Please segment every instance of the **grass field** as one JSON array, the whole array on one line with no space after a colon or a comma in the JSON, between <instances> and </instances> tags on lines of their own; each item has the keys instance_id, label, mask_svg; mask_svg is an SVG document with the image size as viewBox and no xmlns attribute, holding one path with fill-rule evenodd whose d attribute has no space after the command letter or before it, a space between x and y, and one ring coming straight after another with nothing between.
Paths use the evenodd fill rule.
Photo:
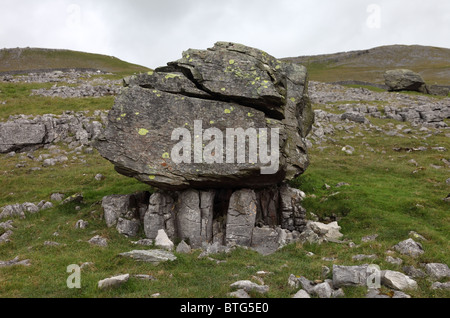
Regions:
<instances>
[{"instance_id":1,"label":"grass field","mask_svg":"<svg viewBox=\"0 0 450 318\"><path fill-rule=\"evenodd\" d=\"M450 264L448 245L450 238L449 204L442 200L450 191L450 186L445 183L449 170L431 168L430 164L440 165L443 158L448 158L449 140L442 132L423 140L421 132L409 137L387 136L375 130L367 131L356 125L353 131L355 138L344 140L345 132L339 132L333 143L329 141L310 151L311 165L305 174L293 181L292 185L301 189L308 195L303 204L308 212L323 217L338 218L345 239L353 241L358 246L352 248L345 244L326 243L321 245L293 244L270 256L262 256L255 252L239 248L228 254L219 254L210 259L198 259L199 250L188 255L176 254L178 260L156 266L123 258L117 255L137 248L131 240L119 235L115 229L108 229L102 217L101 200L105 195L124 194L153 189L134 180L117 174L110 163L105 160L95 151L91 154L70 154L65 166L44 167L27 157L0 155L0 207L10 204L50 200L51 193L60 192L69 195L83 192L84 204L58 205L22 220L15 218L11 242L0 246L0 260L9 260L17 257L31 260L31 267L0 268L0 297L70 297L117 297L132 298L150 297L157 292L164 298L224 298L231 291L228 285L239 280L254 280L257 271L272 272L261 278L271 288L267 295L251 294L255 297L281 298L290 297L298 291L287 285L289 274L306 277L311 280L323 280L322 266L363 264L368 261L353 261L352 256L359 254L375 254L378 258L372 262L384 269L402 271L402 266L434 262ZM7 105L0 105L0 119L5 120L12 114L29 114L60 113L64 110L82 110L111 109L114 98L61 100L28 96L31 89L42 84L0 84L0 100L7 100ZM395 254L404 260L404 265L394 265L385 261L386 251L399 242L407 239L410 231L416 231L428 240L422 243L426 253L417 259ZM118 289L99 291L96 286L99 280L124 273L152 275L156 280L142 281L134 278ZM419 290L408 292L411 296L421 298L450 297L450 291L432 290L429 278L417 279ZM92 262L81 273L81 289L69 289L66 284L68 265ZM393 147L447 147L447 152L430 151L418 152L396 152ZM347 287L343 289L348 298L366 297L366 288ZM93 247L87 241L97 234L108 238L108 247ZM374 125L400 124L392 120L370 119ZM89 222L88 228L84 230L74 229L79 218ZM380 235L374 242L362 243L361 237L374 234ZM355 147L354 155L349 155L340 150L345 144ZM34 152L35 157L49 152L45 148ZM44 246L45 241L59 242L60 246ZM98 182L94 177L99 172L106 177ZM349 186L335 188L338 182L347 182ZM58 144L60 149L70 152L66 145ZM85 163L72 158L84 156ZM25 163L25 168L16 168L17 163ZM418 167L409 163L412 158L418 163ZM40 171L31 171L32 167L41 167ZM324 187L325 183L331 186L327 191Z\"/></svg>"}]
</instances>

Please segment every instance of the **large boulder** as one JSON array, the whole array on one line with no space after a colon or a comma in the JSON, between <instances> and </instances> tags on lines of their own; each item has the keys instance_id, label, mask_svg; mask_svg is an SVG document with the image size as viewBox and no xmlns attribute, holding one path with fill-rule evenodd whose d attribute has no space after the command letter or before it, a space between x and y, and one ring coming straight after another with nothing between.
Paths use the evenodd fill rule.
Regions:
<instances>
[{"instance_id":1,"label":"large boulder","mask_svg":"<svg viewBox=\"0 0 450 318\"><path fill-rule=\"evenodd\" d=\"M233 43L219 42L210 50L187 50L181 59L151 72L130 77L124 80L124 87L109 115L107 127L95 145L101 155L113 163L118 172L155 187L167 190L245 188L264 188L293 178L303 173L309 164L304 139L311 129L314 117L308 95L308 83L307 70L302 66L280 61L260 50Z\"/></svg>"},{"instance_id":2,"label":"large boulder","mask_svg":"<svg viewBox=\"0 0 450 318\"><path fill-rule=\"evenodd\" d=\"M395 70L390 70L386 72L384 76L385 78L385 83L388 87L390 91L416 91L424 93L428 93L428 91L424 80L419 74L407 69L397 69Z\"/></svg>"}]
</instances>

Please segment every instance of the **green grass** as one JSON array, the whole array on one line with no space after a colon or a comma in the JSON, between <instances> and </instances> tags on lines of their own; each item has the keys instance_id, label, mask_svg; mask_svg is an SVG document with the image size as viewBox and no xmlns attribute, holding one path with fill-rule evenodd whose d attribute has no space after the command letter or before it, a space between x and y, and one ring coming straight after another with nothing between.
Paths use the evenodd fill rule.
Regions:
<instances>
[{"instance_id":1,"label":"green grass","mask_svg":"<svg viewBox=\"0 0 450 318\"><path fill-rule=\"evenodd\" d=\"M271 288L267 295L252 294L253 297L284 298L290 297L298 291L287 286L288 275L304 276L311 280L322 280L322 266L363 264L368 261L354 262L351 257L357 254L374 254L379 257L373 261L383 269L402 271L403 265L413 265L420 269L420 263L436 262L450 264L448 249L450 230L449 204L442 200L450 191L444 168L436 170L429 164L442 165L441 159L448 158L448 152L429 151L405 153L392 150L399 147L440 146L450 149L450 143L444 134L434 134L425 140L425 131L402 137L389 137L375 130L365 131L355 124L354 133L360 132L364 135L343 141L344 133L339 131L334 138L338 141L322 143L323 148L314 147L310 152L311 164L306 173L291 183L308 194L303 204L307 211L323 218L338 218L345 239L355 242L358 247L351 248L345 244L292 244L269 256L262 256L253 251L238 249L229 254L213 255L213 259L226 261L218 264L210 259L198 259L199 250L187 255L176 254L178 260L155 266L123 258L117 255L138 248L115 230L106 227L100 202L104 196L114 194L127 194L139 191L154 191L144 184L116 173L112 165L97 153L85 154L86 164L70 157L65 166L42 167L40 163L27 158L0 156L0 207L10 204L50 200L51 193L60 192L68 195L83 192L84 202L77 211L75 204L57 205L53 208L14 222L15 229L10 243L0 246L0 260L10 260L17 256L31 261L31 267L0 268L0 297L35 298L49 297L64 298L101 298L122 297L143 298L159 292L163 298L224 298L230 290L229 285L238 280L254 280L257 271L273 272L262 279ZM0 106L2 119L15 112L29 114L57 113L63 110L108 109L112 106L113 98L61 100L28 96L31 89L47 84L1 84L0 100L5 99L17 107L6 111ZM397 254L405 263L401 266L385 262L386 252L399 242L407 239L409 231L416 231L427 239L423 244L426 253L415 259ZM141 281L134 278L118 289L99 291L96 286L99 280L124 273L153 275L157 281ZM431 282L428 278L418 279L419 290L406 292L416 298L450 297L450 291L430 290ZM81 289L69 289L66 285L68 265L92 262L92 266L83 269L81 276ZM105 248L91 246L86 242L95 235L107 237L109 245ZM365 297L366 288L345 287L346 297L354 298ZM73 227L79 218L89 222L87 230L77 230ZM396 121L370 118L374 125L400 124ZM361 243L361 237L374 234L380 235L375 242ZM353 155L344 154L340 148L348 144L356 148ZM44 246L44 241L55 241L64 244L56 247ZM93 178L99 172L107 178L99 182ZM42 149L34 152L35 158L49 151ZM350 186L334 187L338 182L346 182ZM27 165L23 168L15 168L21 161ZM416 160L419 167L407 162L412 159ZM333 257L335 261L323 261L324 257ZM40 171L30 171L34 167L41 167ZM323 187L325 183L332 187L328 190ZM60 144L61 149L69 151L64 145ZM307 252L312 252L315 256L307 256ZM375 150L370 151L365 143Z\"/></svg>"}]
</instances>

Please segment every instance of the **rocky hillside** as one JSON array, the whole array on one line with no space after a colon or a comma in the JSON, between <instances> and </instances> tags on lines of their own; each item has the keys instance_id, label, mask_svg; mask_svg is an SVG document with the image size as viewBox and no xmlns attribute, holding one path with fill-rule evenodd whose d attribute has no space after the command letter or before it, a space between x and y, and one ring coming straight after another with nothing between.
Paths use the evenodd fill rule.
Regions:
<instances>
[{"instance_id":1,"label":"rocky hillside","mask_svg":"<svg viewBox=\"0 0 450 318\"><path fill-rule=\"evenodd\" d=\"M127 73L142 72L148 70L146 67L128 63L114 57L110 56L66 50L31 48L15 48L11 49L4 49L0 50L0 73L24 73L35 72L38 70L54 70L77 69L83 69L100 70L104 72L123 73Z\"/></svg>"},{"instance_id":2,"label":"rocky hillside","mask_svg":"<svg viewBox=\"0 0 450 318\"><path fill-rule=\"evenodd\" d=\"M450 85L450 49L434 47L414 45L410 46L403 45L380 46L372 49L331 54L311 56L290 57L285 59L291 61L307 66L312 80L327 82L348 81L352 80L359 81L364 81L374 83L384 83L383 73L388 69L403 68L411 69L421 74L425 81L431 84Z\"/></svg>"}]
</instances>

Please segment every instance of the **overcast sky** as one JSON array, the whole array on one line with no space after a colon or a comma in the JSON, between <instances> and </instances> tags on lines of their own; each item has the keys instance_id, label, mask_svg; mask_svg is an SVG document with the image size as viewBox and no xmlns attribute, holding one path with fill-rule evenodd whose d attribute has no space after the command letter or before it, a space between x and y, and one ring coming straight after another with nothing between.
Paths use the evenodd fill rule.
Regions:
<instances>
[{"instance_id":1,"label":"overcast sky","mask_svg":"<svg viewBox=\"0 0 450 318\"><path fill-rule=\"evenodd\" d=\"M278 58L305 55L311 55L372 48L377 46L395 44L417 44L450 48L450 0L444 0L240 0L28 0L0 0L0 48L25 47L58 48L111 55L126 61L154 68L180 58L183 51L189 48L204 49L211 47L218 41L228 41L240 43L261 49Z\"/></svg>"}]
</instances>

